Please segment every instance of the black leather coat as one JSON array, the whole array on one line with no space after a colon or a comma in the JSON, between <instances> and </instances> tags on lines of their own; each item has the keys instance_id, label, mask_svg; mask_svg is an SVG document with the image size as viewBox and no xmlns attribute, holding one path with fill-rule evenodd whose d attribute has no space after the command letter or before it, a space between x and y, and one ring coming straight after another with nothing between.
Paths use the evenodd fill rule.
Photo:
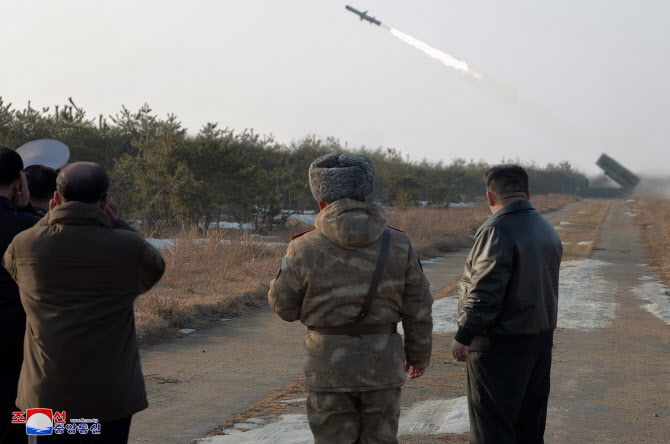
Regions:
<instances>
[{"instance_id":1,"label":"black leather coat","mask_svg":"<svg viewBox=\"0 0 670 444\"><path fill-rule=\"evenodd\" d=\"M544 336L544 346L551 343L551 335L557 324L559 270L562 254L562 243L552 225L537 212L528 200L512 202L492 216L480 227L475 236L475 243L466 262L464 274L460 281L458 317L459 330L456 336L457 341L469 346L475 338L475 344L469 349L488 350L500 347L509 349L510 339L526 339L530 336Z\"/></svg>"}]
</instances>

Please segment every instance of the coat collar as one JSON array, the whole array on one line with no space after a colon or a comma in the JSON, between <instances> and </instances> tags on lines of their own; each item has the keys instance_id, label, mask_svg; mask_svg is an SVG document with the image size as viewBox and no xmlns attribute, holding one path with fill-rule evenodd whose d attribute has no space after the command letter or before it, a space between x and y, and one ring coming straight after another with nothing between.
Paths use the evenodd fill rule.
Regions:
<instances>
[{"instance_id":1,"label":"coat collar","mask_svg":"<svg viewBox=\"0 0 670 444\"><path fill-rule=\"evenodd\" d=\"M477 231L474 238L478 237L482 230L493 223L497 219L505 215L516 212L526 210L535 210L532 204L529 200L520 200L507 205L491 216L489 218Z\"/></svg>"},{"instance_id":2,"label":"coat collar","mask_svg":"<svg viewBox=\"0 0 670 444\"><path fill-rule=\"evenodd\" d=\"M75 225L93 225L98 224L109 228L113 228L113 223L107 214L96 204L92 204L80 202L68 202L57 206L48 213L48 225L56 224Z\"/></svg>"},{"instance_id":3,"label":"coat collar","mask_svg":"<svg viewBox=\"0 0 670 444\"><path fill-rule=\"evenodd\" d=\"M10 209L16 211L16 209L12 203L8 198L4 196L0 196L0 208Z\"/></svg>"}]
</instances>

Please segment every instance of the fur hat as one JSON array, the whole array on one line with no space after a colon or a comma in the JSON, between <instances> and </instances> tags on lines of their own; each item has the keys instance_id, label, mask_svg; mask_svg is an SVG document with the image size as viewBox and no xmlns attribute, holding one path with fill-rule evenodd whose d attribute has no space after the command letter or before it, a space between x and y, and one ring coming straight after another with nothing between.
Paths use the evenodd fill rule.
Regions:
<instances>
[{"instance_id":1,"label":"fur hat","mask_svg":"<svg viewBox=\"0 0 670 444\"><path fill-rule=\"evenodd\" d=\"M373 192L375 174L373 162L365 156L345 153L333 152L319 158L311 163L309 171L310 187L314 198L318 201L328 203L347 198L355 200L363 200Z\"/></svg>"}]
</instances>

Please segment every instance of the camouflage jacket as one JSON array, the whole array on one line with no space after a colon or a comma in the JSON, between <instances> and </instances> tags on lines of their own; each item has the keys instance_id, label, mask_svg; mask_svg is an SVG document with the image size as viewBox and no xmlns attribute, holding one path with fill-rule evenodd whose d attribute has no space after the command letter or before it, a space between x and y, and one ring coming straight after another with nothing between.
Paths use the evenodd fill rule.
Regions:
<instances>
[{"instance_id":1,"label":"camouflage jacket","mask_svg":"<svg viewBox=\"0 0 670 444\"><path fill-rule=\"evenodd\" d=\"M404 346L400 334L376 334L357 337L342 335L323 335L309 331L305 343L305 384L310 390L323 392L376 390L401 386L405 382L404 361L423 370L428 366L431 354L432 326L431 310L432 300L428 282L422 270L408 237L402 232L391 230L389 255L366 324L390 324L402 321L405 337ZM271 308L285 321L299 320L308 327L337 327L353 322L364 303L381 248L381 235L386 228L384 210L377 205L346 199L330 204L318 214L315 224L316 229L293 239L283 260L277 277L272 281L268 297Z\"/></svg>"}]
</instances>

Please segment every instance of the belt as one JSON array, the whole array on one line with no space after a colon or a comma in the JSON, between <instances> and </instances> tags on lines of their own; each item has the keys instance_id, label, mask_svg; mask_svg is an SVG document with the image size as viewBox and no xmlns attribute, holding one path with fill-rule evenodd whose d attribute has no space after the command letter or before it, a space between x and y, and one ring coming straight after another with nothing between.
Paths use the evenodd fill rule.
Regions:
<instances>
[{"instance_id":1,"label":"belt","mask_svg":"<svg viewBox=\"0 0 670 444\"><path fill-rule=\"evenodd\" d=\"M392 334L397 332L397 324L359 324L351 324L335 327L308 327L308 331L318 333L322 335L341 335L356 336L378 334Z\"/></svg>"}]
</instances>

